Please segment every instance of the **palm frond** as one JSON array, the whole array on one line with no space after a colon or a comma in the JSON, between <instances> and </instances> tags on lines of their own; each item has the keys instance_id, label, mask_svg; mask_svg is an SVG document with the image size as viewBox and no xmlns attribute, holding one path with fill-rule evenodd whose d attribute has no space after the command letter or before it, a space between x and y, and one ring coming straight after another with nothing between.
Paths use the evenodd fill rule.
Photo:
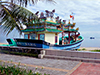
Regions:
<instances>
[{"instance_id":1,"label":"palm frond","mask_svg":"<svg viewBox=\"0 0 100 75\"><path fill-rule=\"evenodd\" d=\"M0 20L1 18L0 23L1 26L0 27L6 34L7 36L15 27L21 34L21 29L23 29L23 26L24 22L30 22L32 20L36 20L33 22L38 21L39 21L38 17L28 10L22 7L19 7L23 5L26 6L27 6L28 3L33 3L34 4L38 2L38 1L42 1L40 0L11 0L11 2L5 2L1 0L0 1L0 13L1 11L0 16ZM45 1L51 2L54 0L47 0ZM20 5L20 6L16 5L16 3L17 5L19 1Z\"/></svg>"},{"instance_id":2,"label":"palm frond","mask_svg":"<svg viewBox=\"0 0 100 75\"><path fill-rule=\"evenodd\" d=\"M1 20L2 27L1 25L1 27L6 34L7 32L7 36L15 27L21 34L21 29L23 29L23 23L25 20L28 21L28 18L30 22L30 16L33 18L38 19L36 15L35 15L31 12L24 8L17 5L13 5L13 7L10 7L8 4L8 8L6 5L6 7L2 5L3 8L2 8L0 16Z\"/></svg>"}]
</instances>

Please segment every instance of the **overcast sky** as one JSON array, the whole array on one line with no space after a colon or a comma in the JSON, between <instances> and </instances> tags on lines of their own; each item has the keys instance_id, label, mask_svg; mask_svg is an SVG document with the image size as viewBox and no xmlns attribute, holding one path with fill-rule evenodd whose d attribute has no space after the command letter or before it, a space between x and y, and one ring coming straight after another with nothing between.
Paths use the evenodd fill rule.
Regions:
<instances>
[{"instance_id":1,"label":"overcast sky","mask_svg":"<svg viewBox=\"0 0 100 75\"><path fill-rule=\"evenodd\" d=\"M50 11L54 9L56 10L55 15L56 16L60 16L61 19L64 19L68 21L70 18L69 16L72 12L75 13L74 18L74 22L76 22L76 28L79 27L81 34L85 34L84 35L88 33L88 35L86 35L86 36L90 35L88 36L93 36L97 35L94 33L100 34L100 0L55 0L56 4L48 3L43 2L41 1L34 5L30 5L26 8L28 9L34 13L37 11L45 12L43 11L47 10L51 10Z\"/></svg>"},{"instance_id":2,"label":"overcast sky","mask_svg":"<svg viewBox=\"0 0 100 75\"><path fill-rule=\"evenodd\" d=\"M56 2L55 4L46 2L40 1L36 4L34 5L30 5L26 8L29 10L33 12L34 13L37 11L44 12L46 10L53 11L51 10L55 9L55 16L60 16L61 19L69 21L68 20L70 19L71 20L69 16L73 11L74 15L74 22L76 22L76 28L79 27L79 31L83 37L87 37L92 36L100 37L100 0L54 0ZM12 36L14 35L15 37L15 34L12 34ZM1 38L1 34L0 36Z\"/></svg>"}]
</instances>

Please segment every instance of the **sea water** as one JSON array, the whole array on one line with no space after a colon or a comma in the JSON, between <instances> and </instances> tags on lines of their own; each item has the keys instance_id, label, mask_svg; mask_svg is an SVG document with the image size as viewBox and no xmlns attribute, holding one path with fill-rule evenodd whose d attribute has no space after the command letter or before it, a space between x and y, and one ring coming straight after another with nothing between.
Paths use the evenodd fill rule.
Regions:
<instances>
[{"instance_id":1,"label":"sea water","mask_svg":"<svg viewBox=\"0 0 100 75\"><path fill-rule=\"evenodd\" d=\"M81 45L81 47L100 47L100 39L95 37L95 39L90 39L90 37L84 37L84 39Z\"/></svg>"}]
</instances>

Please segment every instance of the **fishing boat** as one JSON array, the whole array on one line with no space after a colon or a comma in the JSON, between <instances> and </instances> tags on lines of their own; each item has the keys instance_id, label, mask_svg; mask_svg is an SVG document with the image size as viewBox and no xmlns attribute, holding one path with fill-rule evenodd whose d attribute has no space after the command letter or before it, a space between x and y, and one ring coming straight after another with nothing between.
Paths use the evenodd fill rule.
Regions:
<instances>
[{"instance_id":1,"label":"fishing boat","mask_svg":"<svg viewBox=\"0 0 100 75\"><path fill-rule=\"evenodd\" d=\"M95 37L90 37L90 39L95 39Z\"/></svg>"},{"instance_id":2,"label":"fishing boat","mask_svg":"<svg viewBox=\"0 0 100 75\"><path fill-rule=\"evenodd\" d=\"M81 44L83 40L83 37L79 35L81 34L78 32L79 28L74 29L76 23L72 23L71 24L70 19L68 23L66 23L66 20L62 20L58 18L60 17L58 16L54 18L54 16L55 10L52 10L51 12L47 10L45 10L45 15L42 11L39 16L39 12L36 12L36 14L39 19L38 21L34 20L35 19L31 20L28 24L27 22L23 23L27 26L24 30L21 31L24 33L24 37L22 40L21 38L7 39L8 42L10 46L26 47L32 47L36 48L49 49L64 50L74 50L80 48ZM59 34L62 34L62 36L59 36Z\"/></svg>"}]
</instances>

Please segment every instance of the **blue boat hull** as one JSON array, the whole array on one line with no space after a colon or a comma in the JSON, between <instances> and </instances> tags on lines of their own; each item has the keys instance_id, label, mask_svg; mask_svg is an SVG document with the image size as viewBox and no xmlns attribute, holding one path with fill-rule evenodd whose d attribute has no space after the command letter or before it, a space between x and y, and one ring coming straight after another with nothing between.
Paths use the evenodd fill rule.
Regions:
<instances>
[{"instance_id":1,"label":"blue boat hull","mask_svg":"<svg viewBox=\"0 0 100 75\"><path fill-rule=\"evenodd\" d=\"M7 40L9 44L9 45L14 46L27 47L41 48L48 49L50 44L51 43L46 42L42 40L38 40L26 39L17 39L11 40L13 39L7 39Z\"/></svg>"},{"instance_id":2,"label":"blue boat hull","mask_svg":"<svg viewBox=\"0 0 100 75\"><path fill-rule=\"evenodd\" d=\"M26 39L14 39L14 41L11 40L13 39L7 39L8 43L12 46L16 46L27 47L31 47L38 48L49 49L62 50L72 50L79 49L83 40L83 38L79 39L81 40L77 40L77 41L70 44L62 45L51 45L51 44L47 42L42 40L38 40ZM13 43L14 43L14 44L13 45Z\"/></svg>"},{"instance_id":3,"label":"blue boat hull","mask_svg":"<svg viewBox=\"0 0 100 75\"><path fill-rule=\"evenodd\" d=\"M63 45L52 45L48 48L51 49L64 50L72 50L79 49L83 40L80 40L71 44Z\"/></svg>"}]
</instances>

